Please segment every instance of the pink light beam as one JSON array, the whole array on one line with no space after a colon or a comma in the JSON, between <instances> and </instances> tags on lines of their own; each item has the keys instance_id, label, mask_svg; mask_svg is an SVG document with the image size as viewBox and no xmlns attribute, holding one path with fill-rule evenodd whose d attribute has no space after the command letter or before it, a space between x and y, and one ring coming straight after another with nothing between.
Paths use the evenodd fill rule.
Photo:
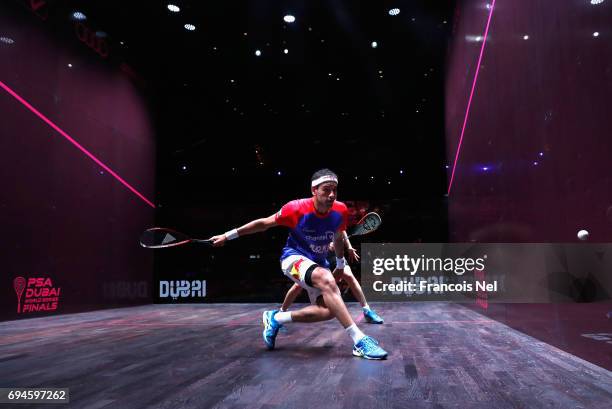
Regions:
<instances>
[{"instance_id":1,"label":"pink light beam","mask_svg":"<svg viewBox=\"0 0 612 409\"><path fill-rule=\"evenodd\" d=\"M496 0L493 0L491 6L481 48L477 66L470 94L460 137L452 170L451 177L448 188L447 195L451 195L450 194L454 179L456 167L458 160L461 148L468 119L472 101L477 81L487 39Z\"/></svg>"},{"instance_id":2,"label":"pink light beam","mask_svg":"<svg viewBox=\"0 0 612 409\"><path fill-rule=\"evenodd\" d=\"M51 127L97 164L110 174L117 180L150 206L155 208L154 203L149 200L115 172L102 162L59 127L30 104L4 83L0 80L0 86L8 93L16 99L23 105Z\"/></svg>"}]
</instances>

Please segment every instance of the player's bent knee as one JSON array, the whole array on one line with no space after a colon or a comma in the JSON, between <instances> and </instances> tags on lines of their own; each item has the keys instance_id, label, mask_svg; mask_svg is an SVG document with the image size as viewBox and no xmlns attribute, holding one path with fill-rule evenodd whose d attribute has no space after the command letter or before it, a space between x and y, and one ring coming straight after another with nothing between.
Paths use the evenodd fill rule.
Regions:
<instances>
[{"instance_id":1,"label":"player's bent knee","mask_svg":"<svg viewBox=\"0 0 612 409\"><path fill-rule=\"evenodd\" d=\"M319 288L323 293L328 292L337 292L338 290L337 284L335 280L331 275L330 273L330 277L326 277L322 280L321 285Z\"/></svg>"},{"instance_id":2,"label":"player's bent knee","mask_svg":"<svg viewBox=\"0 0 612 409\"><path fill-rule=\"evenodd\" d=\"M324 290L332 289L336 286L334 277L329 270L320 267L315 269L312 273L311 277L312 285L317 288Z\"/></svg>"}]
</instances>

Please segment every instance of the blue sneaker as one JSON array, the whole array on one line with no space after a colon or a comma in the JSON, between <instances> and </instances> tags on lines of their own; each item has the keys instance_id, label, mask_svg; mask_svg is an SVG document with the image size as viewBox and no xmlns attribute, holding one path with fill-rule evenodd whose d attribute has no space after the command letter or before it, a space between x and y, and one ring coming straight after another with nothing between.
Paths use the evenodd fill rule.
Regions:
<instances>
[{"instance_id":1,"label":"blue sneaker","mask_svg":"<svg viewBox=\"0 0 612 409\"><path fill-rule=\"evenodd\" d=\"M366 359L379 360L385 359L388 355L386 351L381 348L376 340L368 336L364 336L358 343L354 345L352 352L354 356L362 357Z\"/></svg>"},{"instance_id":2,"label":"blue sneaker","mask_svg":"<svg viewBox=\"0 0 612 409\"><path fill-rule=\"evenodd\" d=\"M363 308L363 314L365 319L368 323L377 324L383 324L384 320L373 310L368 308Z\"/></svg>"},{"instance_id":3,"label":"blue sneaker","mask_svg":"<svg viewBox=\"0 0 612 409\"><path fill-rule=\"evenodd\" d=\"M275 340L279 330L283 326L274 319L274 315L279 311L273 310L271 311L264 311L262 318L264 327L263 334L263 339L266 346L269 350L274 349L275 344Z\"/></svg>"}]
</instances>

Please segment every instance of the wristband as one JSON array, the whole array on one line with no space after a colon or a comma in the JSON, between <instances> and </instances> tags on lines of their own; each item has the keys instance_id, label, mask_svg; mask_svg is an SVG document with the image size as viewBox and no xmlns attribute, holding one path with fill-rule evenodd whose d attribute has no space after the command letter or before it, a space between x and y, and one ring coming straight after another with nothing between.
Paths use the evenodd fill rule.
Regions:
<instances>
[{"instance_id":1,"label":"wristband","mask_svg":"<svg viewBox=\"0 0 612 409\"><path fill-rule=\"evenodd\" d=\"M229 240L233 240L239 237L239 235L237 229L233 229L225 233L226 239Z\"/></svg>"},{"instance_id":2,"label":"wristband","mask_svg":"<svg viewBox=\"0 0 612 409\"><path fill-rule=\"evenodd\" d=\"M339 269L344 269L346 265L346 260L344 257L340 258L336 257L336 268Z\"/></svg>"}]
</instances>

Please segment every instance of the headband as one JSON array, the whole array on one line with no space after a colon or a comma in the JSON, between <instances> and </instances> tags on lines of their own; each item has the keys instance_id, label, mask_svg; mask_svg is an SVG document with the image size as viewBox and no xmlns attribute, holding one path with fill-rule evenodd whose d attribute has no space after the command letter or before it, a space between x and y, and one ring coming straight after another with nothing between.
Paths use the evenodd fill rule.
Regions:
<instances>
[{"instance_id":1,"label":"headband","mask_svg":"<svg viewBox=\"0 0 612 409\"><path fill-rule=\"evenodd\" d=\"M330 175L324 175L312 181L311 187L315 187L325 182L334 182L338 185L338 179L336 176Z\"/></svg>"}]
</instances>

